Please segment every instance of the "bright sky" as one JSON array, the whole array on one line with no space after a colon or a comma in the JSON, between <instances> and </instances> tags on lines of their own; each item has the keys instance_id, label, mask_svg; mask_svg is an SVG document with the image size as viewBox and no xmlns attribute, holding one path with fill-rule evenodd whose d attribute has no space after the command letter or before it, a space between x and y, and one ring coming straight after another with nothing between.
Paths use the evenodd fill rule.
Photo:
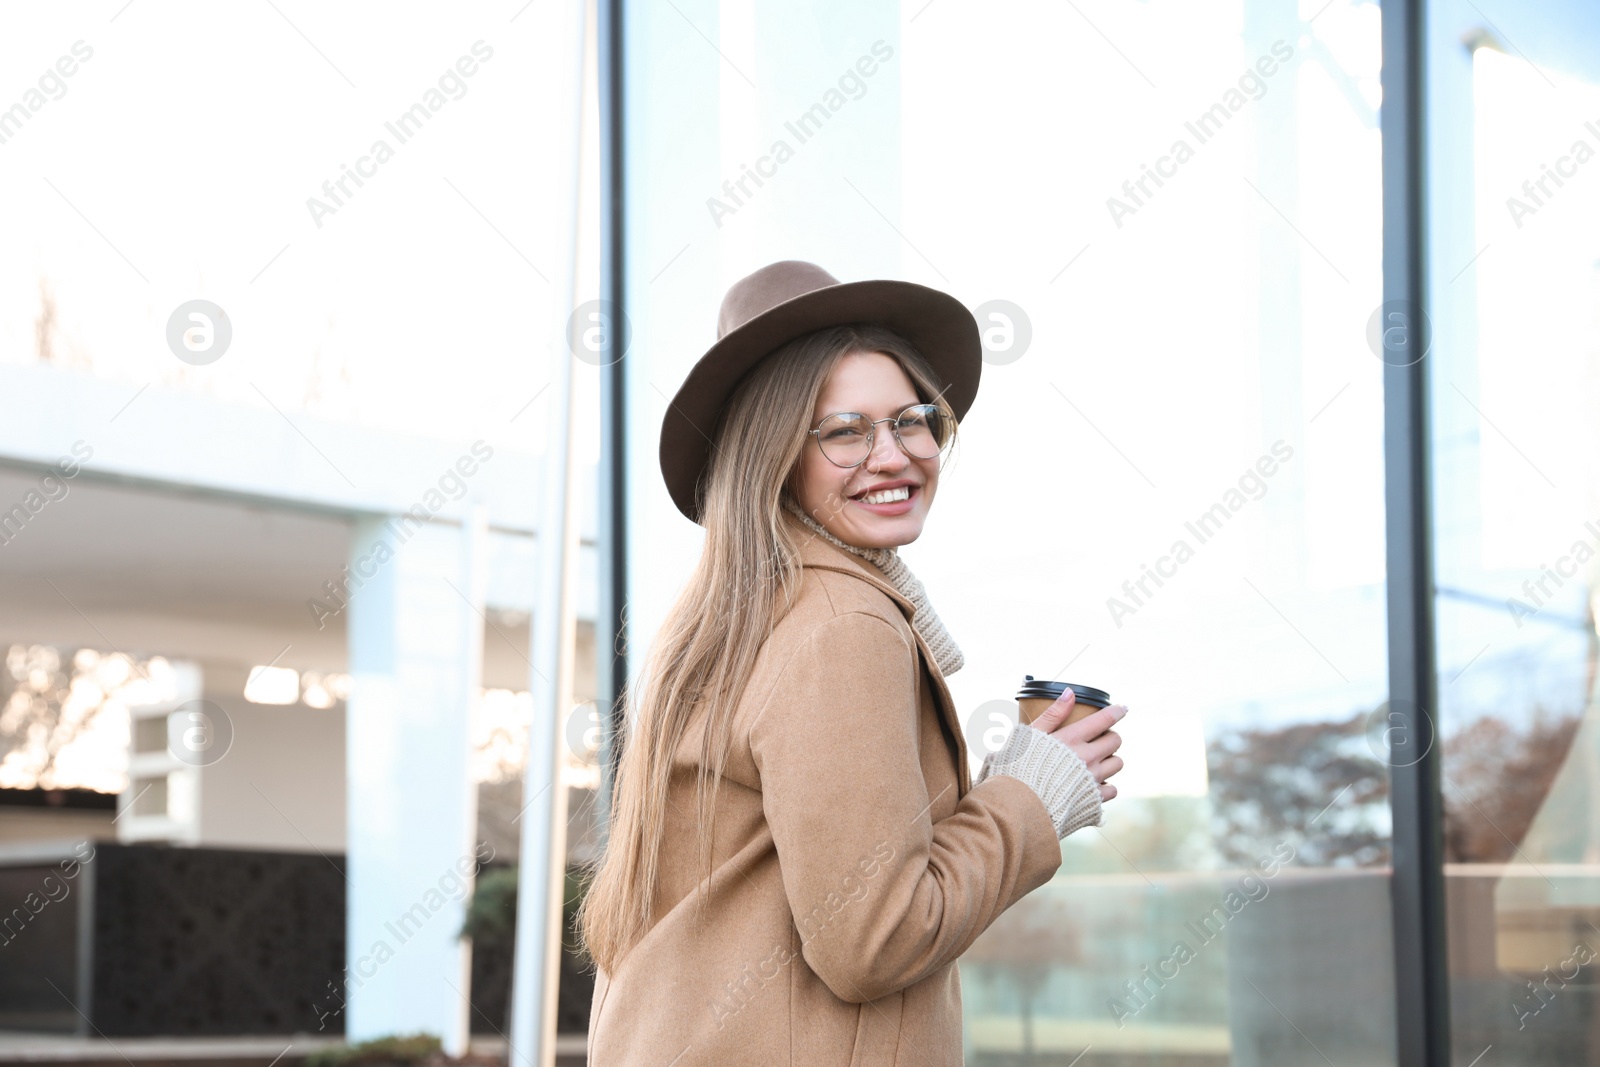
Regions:
<instances>
[{"instance_id":1,"label":"bright sky","mask_svg":"<svg viewBox=\"0 0 1600 1067\"><path fill-rule=\"evenodd\" d=\"M1587 520L1600 525L1600 429L1594 409L1600 385L1600 345L1596 341L1596 306L1600 299L1600 86L1557 70L1540 71L1518 56L1485 48L1475 54L1477 224L1484 253L1475 264L1482 382L1473 397L1497 426L1482 437L1483 555L1485 568L1531 567L1567 551ZM1537 358L1540 373L1527 372Z\"/></svg>"},{"instance_id":2,"label":"bright sky","mask_svg":"<svg viewBox=\"0 0 1600 1067\"><path fill-rule=\"evenodd\" d=\"M905 551L968 658L951 687L965 712L1010 695L1025 672L1097 684L1134 709L1124 733L1141 751L1122 779L1129 793L1204 791L1203 730L1208 719L1342 717L1383 699L1381 366L1363 336L1380 296L1377 7L1334 3L1309 30L1292 20L1243 35L1238 6L1170 3L1030 7L1026 12L936 2L891 12L718 9L709 4L642 10L635 21L649 92L631 148L650 177L635 190L635 327L646 346L633 381L647 422L634 454L639 524L632 609L646 632L683 578L699 537L671 508L655 472L655 430L667 396L712 338L717 305L728 284L776 258L813 258L843 279L898 276L949 290L971 308L999 298L1021 307L1031 322L1032 346L1013 362L990 366L924 537ZM1184 524L1218 502L1280 438L1293 454L1211 544L1186 535ZM821 131L801 144L788 126L881 39L894 53ZM1117 626L1105 603L1186 536L1198 551L1146 606ZM705 202L783 138L796 150L720 227ZM1119 228L1106 202L1185 137L1195 151ZM1247 87L1225 128L1202 144L1184 126L1220 101L1264 55L1272 73ZM673 118L717 113L719 129Z\"/></svg>"},{"instance_id":3,"label":"bright sky","mask_svg":"<svg viewBox=\"0 0 1600 1067\"><path fill-rule=\"evenodd\" d=\"M561 44L550 4L386 5L379 19L370 5L331 8L296 3L240 5L113 0L87 5L13 5L0 16L0 108L17 103L77 47L72 76L50 81L42 106L0 145L0 190L13 205L0 262L0 361L35 360L44 289L56 307L50 346L59 362L137 387L152 382L193 389L228 401L456 440L474 440L492 427L496 443L535 452L543 449L542 417L506 420L545 386L560 327L548 305L572 254L557 247L572 204L555 202L562 183L570 94L552 54ZM211 366L189 367L166 350L165 323L179 303L208 298L228 312L234 333L230 350ZM371 172L360 187L348 180L331 215L307 207L347 166ZM403 140L387 127L417 103L436 106L420 129ZM584 419L583 459L595 456L594 419ZM381 139L393 155L363 163ZM554 391L542 395L529 413L541 416ZM579 382L589 404L592 373Z\"/></svg>"},{"instance_id":4,"label":"bright sky","mask_svg":"<svg viewBox=\"0 0 1600 1067\"><path fill-rule=\"evenodd\" d=\"M1245 27L1242 4L1092 3L997 9L937 0L884 9L686 2L634 9L631 396L635 647L641 650L697 552L699 534L668 503L654 456L664 401L712 338L717 304L732 281L775 258L813 258L845 280L897 276L947 289L970 307L1004 299L1027 315L1032 342L1015 361L991 364L924 538L905 551L968 657L952 688L964 710L1009 696L1024 672L1090 682L1129 705L1130 792L1202 791L1204 729L1225 721L1342 717L1383 699L1381 365L1364 341L1379 293L1378 6L1341 0ZM15 205L0 252L0 361L31 363L44 337L56 362L137 388L150 382L361 425L469 441L533 399L504 444L539 452L564 312L554 302L571 251L562 247L570 88L558 82L556 25L547 5L510 3L371 8L112 2L8 8L0 35L0 106L40 104L0 147L0 191ZM1595 174L1590 162L1547 210L1513 228L1502 201L1574 139L1600 110L1593 87L1483 51L1478 54L1478 229L1493 249L1473 269L1483 300L1481 380L1465 391L1504 432L1482 433L1483 569L1527 567L1564 546L1596 512L1594 448L1570 448L1570 427L1592 424ZM209 367L180 363L163 339L172 309L196 297L218 302L233 322L232 349ZM1185 524L1222 500L1278 440L1293 452L1216 538L1202 545ZM796 151L720 226L706 203L784 139ZM1106 605L1184 539L1196 553L1120 626ZM824 130L802 143L786 125L834 90L865 55L877 58ZM594 367L576 363L581 463L598 454ZM370 171L318 225L306 203L349 166ZM1170 167L1166 181L1117 219L1107 205L1149 167ZM385 124L430 101L438 110L404 142ZM1219 103L1231 117L1203 142L1188 125ZM1566 370L1527 376L1516 353L1532 350ZM586 204L584 278L593 278L592 204ZM1549 390L1551 377L1589 381L1585 389Z\"/></svg>"}]
</instances>

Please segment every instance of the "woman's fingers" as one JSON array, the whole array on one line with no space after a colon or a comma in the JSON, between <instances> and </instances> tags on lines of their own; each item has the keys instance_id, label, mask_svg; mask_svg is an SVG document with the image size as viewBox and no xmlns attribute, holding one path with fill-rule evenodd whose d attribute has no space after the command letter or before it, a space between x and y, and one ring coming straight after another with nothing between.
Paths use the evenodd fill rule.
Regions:
<instances>
[{"instance_id":1,"label":"woman's fingers","mask_svg":"<svg viewBox=\"0 0 1600 1067\"><path fill-rule=\"evenodd\" d=\"M1088 741L1107 731L1126 715L1128 709L1122 705L1110 705L1056 731L1056 736L1065 743L1071 744L1076 741Z\"/></svg>"},{"instance_id":2,"label":"woman's fingers","mask_svg":"<svg viewBox=\"0 0 1600 1067\"><path fill-rule=\"evenodd\" d=\"M1043 731L1069 747L1085 764L1096 781L1102 802L1117 796L1117 788L1105 781L1124 767L1124 759L1113 754L1120 748L1122 738L1112 727L1126 715L1128 710L1125 705L1111 705L1070 724L1062 725L1075 704L1075 694L1069 689L1030 725Z\"/></svg>"},{"instance_id":3,"label":"woman's fingers","mask_svg":"<svg viewBox=\"0 0 1600 1067\"><path fill-rule=\"evenodd\" d=\"M1092 769L1100 762L1112 754L1120 747L1122 737L1114 731L1107 731L1090 741L1063 742ZM1055 736L1058 740L1062 740L1062 735L1059 731Z\"/></svg>"},{"instance_id":4,"label":"woman's fingers","mask_svg":"<svg viewBox=\"0 0 1600 1067\"><path fill-rule=\"evenodd\" d=\"M1033 721L1032 725L1046 733L1052 733L1058 729L1070 713L1075 703L1075 693L1069 688L1041 714Z\"/></svg>"},{"instance_id":5,"label":"woman's fingers","mask_svg":"<svg viewBox=\"0 0 1600 1067\"><path fill-rule=\"evenodd\" d=\"M1093 762L1105 758L1118 750L1122 742L1121 735L1114 731L1108 730L1092 740L1079 745L1078 750L1081 757L1087 762Z\"/></svg>"}]
</instances>

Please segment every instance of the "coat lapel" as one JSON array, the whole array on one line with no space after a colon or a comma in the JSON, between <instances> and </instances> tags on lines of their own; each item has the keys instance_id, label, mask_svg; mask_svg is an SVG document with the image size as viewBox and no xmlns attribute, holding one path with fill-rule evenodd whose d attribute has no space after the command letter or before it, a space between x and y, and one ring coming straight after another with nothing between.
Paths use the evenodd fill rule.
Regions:
<instances>
[{"instance_id":1,"label":"coat lapel","mask_svg":"<svg viewBox=\"0 0 1600 1067\"><path fill-rule=\"evenodd\" d=\"M829 543L798 522L785 516L797 533L803 565L846 573L872 584L895 602L909 625L912 621L915 609L911 602L887 580L879 569L870 563ZM912 625L912 630L922 660L933 683L935 700L939 714L955 740L957 755L958 798L965 795L971 788L968 756L963 729L953 700L941 670L920 632Z\"/></svg>"}]
</instances>

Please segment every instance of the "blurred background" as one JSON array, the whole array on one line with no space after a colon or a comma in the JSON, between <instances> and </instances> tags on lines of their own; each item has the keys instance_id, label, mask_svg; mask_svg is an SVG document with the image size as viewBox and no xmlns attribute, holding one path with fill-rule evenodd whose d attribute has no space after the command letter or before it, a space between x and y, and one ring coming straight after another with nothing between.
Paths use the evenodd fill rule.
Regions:
<instances>
[{"instance_id":1,"label":"blurred background","mask_svg":"<svg viewBox=\"0 0 1600 1067\"><path fill-rule=\"evenodd\" d=\"M810 259L840 278L902 277L956 294L985 331L984 381L924 537L904 550L967 658L952 682L974 766L1005 738L1024 673L1094 685L1129 707L1118 795L1103 826L1066 839L1060 873L987 930L961 962L969 1064L1400 1064L1397 899L1391 775L1425 760L1437 769L1451 1063L1600 1063L1600 726L1596 720L1600 551L1600 10L1568 0L1425 5L1426 316L1385 305L1381 7L1356 0L817 3L642 2L347 6L118 0L67 8L13 4L0 15L0 185L9 203L0 266L0 1058L333 1062L345 1045L424 1032L457 1056L533 1058L510 1018L518 874L555 877L568 915L603 837L610 705L696 559L701 531L675 511L657 473L657 433L667 400L710 341L727 286L774 259ZM1426 365L1437 707L1393 707L1386 560L1385 358L1399 329ZM581 1064L592 980L567 934L548 1051Z\"/></svg>"}]
</instances>

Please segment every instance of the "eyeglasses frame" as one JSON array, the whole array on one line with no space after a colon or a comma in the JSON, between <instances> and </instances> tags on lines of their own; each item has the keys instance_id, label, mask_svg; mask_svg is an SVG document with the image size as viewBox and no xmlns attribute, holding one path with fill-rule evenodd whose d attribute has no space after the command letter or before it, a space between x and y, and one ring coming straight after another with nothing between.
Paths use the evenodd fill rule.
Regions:
<instances>
[{"instance_id":1,"label":"eyeglasses frame","mask_svg":"<svg viewBox=\"0 0 1600 1067\"><path fill-rule=\"evenodd\" d=\"M841 415L854 415L866 420L866 414L858 412L837 412L824 416L816 428L809 429L807 433L815 439L821 452L830 463L843 469L855 469L871 458L875 441L876 427L879 423L888 422L893 424L892 432L897 446L907 457L915 459L934 459L944 452L950 441L944 442L933 457L917 457L907 449L899 433L899 423L907 411L917 408L931 408L940 419L946 418L945 413L935 404L919 402L905 407L896 416L869 421L866 452L862 459L853 464L842 464L833 459L822 445L820 435L820 423Z\"/></svg>"}]
</instances>

